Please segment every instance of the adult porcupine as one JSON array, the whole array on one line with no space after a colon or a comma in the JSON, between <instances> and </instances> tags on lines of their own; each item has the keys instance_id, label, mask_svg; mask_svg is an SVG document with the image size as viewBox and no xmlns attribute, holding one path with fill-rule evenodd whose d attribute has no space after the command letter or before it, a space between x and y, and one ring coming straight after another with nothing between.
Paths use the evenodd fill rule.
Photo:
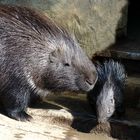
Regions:
<instances>
[{"instance_id":1,"label":"adult porcupine","mask_svg":"<svg viewBox=\"0 0 140 140\"><path fill-rule=\"evenodd\" d=\"M17 120L22 120L20 121L28 120L31 118L25 111L28 106L30 99L30 93L44 94L50 91L64 91L68 90L73 91L88 91L92 89L97 78L95 67L79 46L75 39L70 36L70 34L47 17L35 11L28 8L16 6L11 6L1 5L0 8L0 100L8 116Z\"/></svg>"},{"instance_id":2,"label":"adult porcupine","mask_svg":"<svg viewBox=\"0 0 140 140\"><path fill-rule=\"evenodd\" d=\"M124 88L126 77L126 73L123 65L120 63L113 60L109 60L108 62L107 60L102 64L98 63L96 66L97 71L98 75L98 79L93 89L88 94L87 98L90 104L96 112L97 118L99 120L97 121L102 123L105 122L116 112L116 114L121 115L123 112L124 114Z\"/></svg>"}]
</instances>

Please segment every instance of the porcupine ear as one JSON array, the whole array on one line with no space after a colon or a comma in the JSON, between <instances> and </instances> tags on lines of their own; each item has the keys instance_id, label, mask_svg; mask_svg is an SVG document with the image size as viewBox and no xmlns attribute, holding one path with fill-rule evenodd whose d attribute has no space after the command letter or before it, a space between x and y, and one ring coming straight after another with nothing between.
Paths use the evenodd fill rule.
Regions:
<instances>
[{"instance_id":1,"label":"porcupine ear","mask_svg":"<svg viewBox=\"0 0 140 140\"><path fill-rule=\"evenodd\" d=\"M51 63L58 61L59 57L61 56L61 52L60 48L57 48L49 54L49 59Z\"/></svg>"}]
</instances>

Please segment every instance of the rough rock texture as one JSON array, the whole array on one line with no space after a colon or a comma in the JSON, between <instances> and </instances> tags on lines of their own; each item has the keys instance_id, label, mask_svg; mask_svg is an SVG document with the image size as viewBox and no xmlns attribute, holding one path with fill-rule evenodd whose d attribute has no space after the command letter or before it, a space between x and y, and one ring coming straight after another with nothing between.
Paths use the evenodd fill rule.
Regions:
<instances>
[{"instance_id":1,"label":"rough rock texture","mask_svg":"<svg viewBox=\"0 0 140 140\"><path fill-rule=\"evenodd\" d=\"M35 108L29 108L28 113L34 116L32 122L22 122L11 119L4 115L0 114L0 139L3 140L119 140L138 140L140 137L140 125L139 121L140 119L140 115L139 110L135 110L129 108L126 113L126 117L120 120L112 118L107 124L101 124L97 125L96 120L91 111L85 99L83 94L74 96L63 95L59 96L49 97L46 102L36 106Z\"/></svg>"},{"instance_id":2,"label":"rough rock texture","mask_svg":"<svg viewBox=\"0 0 140 140\"><path fill-rule=\"evenodd\" d=\"M37 115L34 115L34 120L31 121L33 122L22 122L16 121L0 114L0 139L3 140L84 140L88 139L89 140L96 139L111 140L115 140L105 134L94 134L96 133L90 134L78 132L70 127L69 125L72 123L73 118L71 114L67 111L63 109L59 110L52 110L34 109L30 109L28 110L30 114L34 114L35 113Z\"/></svg>"},{"instance_id":3,"label":"rough rock texture","mask_svg":"<svg viewBox=\"0 0 140 140\"><path fill-rule=\"evenodd\" d=\"M0 0L1 3L15 4L32 7L42 10L48 14L55 20L61 24L67 27L71 32L75 34L79 41L82 47L85 49L89 56L91 56L96 52L102 50L106 48L115 42L116 36L117 35L124 35L126 34L127 14L127 0L73 0L21 0L23 1L15 0Z\"/></svg>"}]
</instances>

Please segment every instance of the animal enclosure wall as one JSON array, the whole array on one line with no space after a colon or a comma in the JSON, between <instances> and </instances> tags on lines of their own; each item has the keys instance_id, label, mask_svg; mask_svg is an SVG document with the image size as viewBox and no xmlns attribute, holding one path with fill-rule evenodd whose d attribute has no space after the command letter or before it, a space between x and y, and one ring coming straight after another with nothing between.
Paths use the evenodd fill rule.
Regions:
<instances>
[{"instance_id":1,"label":"animal enclosure wall","mask_svg":"<svg viewBox=\"0 0 140 140\"><path fill-rule=\"evenodd\" d=\"M119 36L126 35L127 19L127 0L56 0L4 0L0 0L0 3L7 4L13 4L25 6L32 7L39 9L50 15L52 19L53 19L57 22L63 25L73 33L75 34L81 46L85 49L89 56L92 56L95 52L103 50L111 45L115 42L117 36Z\"/></svg>"}]
</instances>

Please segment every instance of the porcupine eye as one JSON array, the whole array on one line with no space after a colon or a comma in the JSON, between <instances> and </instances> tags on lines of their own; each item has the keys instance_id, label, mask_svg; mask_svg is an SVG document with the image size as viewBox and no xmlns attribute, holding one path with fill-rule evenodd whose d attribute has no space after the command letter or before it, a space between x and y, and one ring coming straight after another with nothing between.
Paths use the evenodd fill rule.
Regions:
<instances>
[{"instance_id":1,"label":"porcupine eye","mask_svg":"<svg viewBox=\"0 0 140 140\"><path fill-rule=\"evenodd\" d=\"M110 112L110 108L108 108L107 111L108 115Z\"/></svg>"},{"instance_id":2,"label":"porcupine eye","mask_svg":"<svg viewBox=\"0 0 140 140\"><path fill-rule=\"evenodd\" d=\"M115 101L112 99L109 101L112 103Z\"/></svg>"},{"instance_id":3,"label":"porcupine eye","mask_svg":"<svg viewBox=\"0 0 140 140\"><path fill-rule=\"evenodd\" d=\"M71 65L68 63L66 63L63 65L69 67Z\"/></svg>"}]
</instances>

